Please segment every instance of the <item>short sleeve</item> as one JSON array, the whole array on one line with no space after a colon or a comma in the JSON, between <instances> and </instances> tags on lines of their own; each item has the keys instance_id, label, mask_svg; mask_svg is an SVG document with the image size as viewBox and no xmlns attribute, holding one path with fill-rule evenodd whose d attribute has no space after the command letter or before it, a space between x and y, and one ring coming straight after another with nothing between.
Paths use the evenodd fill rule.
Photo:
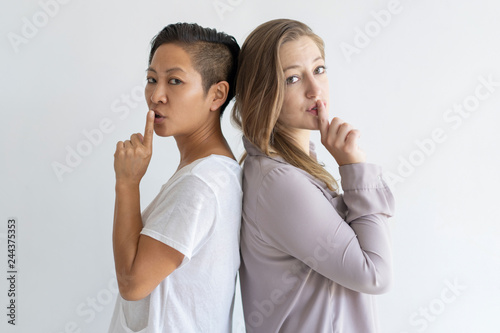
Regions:
<instances>
[{"instance_id":1,"label":"short sleeve","mask_svg":"<svg viewBox=\"0 0 500 333\"><path fill-rule=\"evenodd\" d=\"M143 213L144 226L141 233L159 241L184 254L184 259L180 267L188 262L210 237L213 232L216 221L217 203L215 195L209 185L199 178L193 175L187 175L168 187L163 187L159 194Z\"/></svg>"}]
</instances>

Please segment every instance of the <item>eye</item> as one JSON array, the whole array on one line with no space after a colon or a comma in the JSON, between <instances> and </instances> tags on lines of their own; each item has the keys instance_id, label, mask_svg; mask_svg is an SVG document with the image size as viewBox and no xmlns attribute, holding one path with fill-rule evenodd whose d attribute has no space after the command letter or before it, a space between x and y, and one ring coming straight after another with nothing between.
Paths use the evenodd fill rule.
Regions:
<instances>
[{"instance_id":1,"label":"eye","mask_svg":"<svg viewBox=\"0 0 500 333\"><path fill-rule=\"evenodd\" d=\"M315 69L314 73L317 74L322 74L326 73L326 67L324 66L319 66Z\"/></svg>"},{"instance_id":2,"label":"eye","mask_svg":"<svg viewBox=\"0 0 500 333\"><path fill-rule=\"evenodd\" d=\"M171 79L167 82L172 85L179 85L183 82L178 79L174 78Z\"/></svg>"},{"instance_id":3,"label":"eye","mask_svg":"<svg viewBox=\"0 0 500 333\"><path fill-rule=\"evenodd\" d=\"M147 77L147 83L150 84L156 83L156 80L155 79L151 77Z\"/></svg>"},{"instance_id":4,"label":"eye","mask_svg":"<svg viewBox=\"0 0 500 333\"><path fill-rule=\"evenodd\" d=\"M287 85L289 84L293 84L299 81L300 80L298 76L294 75L295 76L291 76L287 78L286 79L285 81Z\"/></svg>"}]
</instances>

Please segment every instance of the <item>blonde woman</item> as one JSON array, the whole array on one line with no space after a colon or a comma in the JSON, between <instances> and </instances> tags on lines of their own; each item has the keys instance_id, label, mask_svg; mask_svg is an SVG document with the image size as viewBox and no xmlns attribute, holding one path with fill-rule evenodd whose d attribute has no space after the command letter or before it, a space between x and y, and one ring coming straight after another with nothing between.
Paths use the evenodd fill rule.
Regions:
<instances>
[{"instance_id":1,"label":"blonde woman","mask_svg":"<svg viewBox=\"0 0 500 333\"><path fill-rule=\"evenodd\" d=\"M347 332L364 333L377 332L377 319L371 294L386 293L391 282L391 253L387 218L392 215L394 203L393 196L381 177L381 167L365 162L365 153L358 147L359 131L337 117L328 122L329 92L323 41L304 24L293 20L281 19L262 24L249 35L241 49L236 88L236 101L233 111L233 118L243 131L246 154L243 169L243 216L241 240L242 263L240 269L243 305L247 332ZM336 180L317 162L313 144L309 142L311 130L320 130L322 143L338 163L344 195L339 195Z\"/></svg>"}]
</instances>

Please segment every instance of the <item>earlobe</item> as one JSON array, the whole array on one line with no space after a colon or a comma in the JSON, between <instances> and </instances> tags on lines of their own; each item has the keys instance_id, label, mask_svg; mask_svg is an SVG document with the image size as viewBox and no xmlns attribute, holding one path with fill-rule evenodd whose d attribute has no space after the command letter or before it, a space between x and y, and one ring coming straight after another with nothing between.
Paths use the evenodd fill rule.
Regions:
<instances>
[{"instance_id":1,"label":"earlobe","mask_svg":"<svg viewBox=\"0 0 500 333\"><path fill-rule=\"evenodd\" d=\"M223 105L227 98L229 89L229 85L228 82L224 81L220 81L212 86L213 92L213 96L212 103L210 109L211 111L215 111L217 110Z\"/></svg>"}]
</instances>

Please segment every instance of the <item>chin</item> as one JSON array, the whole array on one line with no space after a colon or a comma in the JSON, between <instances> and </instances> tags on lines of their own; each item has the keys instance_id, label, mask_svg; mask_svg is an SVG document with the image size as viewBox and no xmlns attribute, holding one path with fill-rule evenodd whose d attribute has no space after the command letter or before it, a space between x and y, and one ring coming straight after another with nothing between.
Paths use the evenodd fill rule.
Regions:
<instances>
[{"instance_id":1,"label":"chin","mask_svg":"<svg viewBox=\"0 0 500 333\"><path fill-rule=\"evenodd\" d=\"M154 129L154 132L157 136L162 137L169 137L173 135L164 130L163 131L161 130Z\"/></svg>"},{"instance_id":2,"label":"chin","mask_svg":"<svg viewBox=\"0 0 500 333\"><path fill-rule=\"evenodd\" d=\"M319 130L319 126L318 122L313 123L315 124L311 124L307 126L308 127L304 129L313 130Z\"/></svg>"}]
</instances>

